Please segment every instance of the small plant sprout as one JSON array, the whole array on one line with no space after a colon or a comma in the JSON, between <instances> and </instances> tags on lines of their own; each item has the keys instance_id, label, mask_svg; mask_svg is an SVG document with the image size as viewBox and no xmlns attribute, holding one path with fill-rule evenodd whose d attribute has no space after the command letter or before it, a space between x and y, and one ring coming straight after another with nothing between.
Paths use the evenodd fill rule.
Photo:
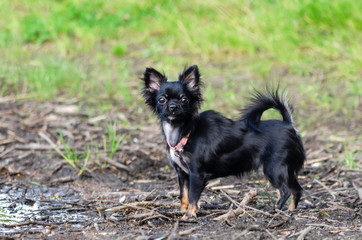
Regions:
<instances>
[{"instance_id":1,"label":"small plant sprout","mask_svg":"<svg viewBox=\"0 0 362 240\"><path fill-rule=\"evenodd\" d=\"M77 150L69 147L69 142L66 143L63 136L62 132L59 129L59 134L62 145L65 152L65 153L60 152L62 151L57 151L63 158L67 163L76 169L80 169L77 175L81 175L84 171L88 162L91 152L90 148L91 147L87 146L85 152L81 154L78 154Z\"/></svg>"},{"instance_id":2,"label":"small plant sprout","mask_svg":"<svg viewBox=\"0 0 362 240\"><path fill-rule=\"evenodd\" d=\"M77 152L75 149L71 149L69 146L69 142L65 143L65 141L62 133L60 129L59 131L59 134L62 145L64 149L65 153L59 152L59 153L63 158L63 159L67 161L67 163L71 165L72 167L76 168L76 166L78 162L77 156Z\"/></svg>"},{"instance_id":3,"label":"small plant sprout","mask_svg":"<svg viewBox=\"0 0 362 240\"><path fill-rule=\"evenodd\" d=\"M95 154L94 160L93 160L96 164L101 165L100 158L100 154L99 145L98 147L97 143L93 142L93 139L91 142L91 153L94 154Z\"/></svg>"},{"instance_id":4,"label":"small plant sprout","mask_svg":"<svg viewBox=\"0 0 362 240\"><path fill-rule=\"evenodd\" d=\"M346 142L344 142L344 154L345 166L348 168L358 168L357 164L355 162L355 157L356 157L352 150L349 148L348 147Z\"/></svg>"},{"instance_id":5,"label":"small plant sprout","mask_svg":"<svg viewBox=\"0 0 362 240\"><path fill-rule=\"evenodd\" d=\"M90 155L91 152L89 146L87 146L85 153L80 156L81 158L85 157L84 158L81 169L79 170L78 175L81 175L84 171L86 168L86 166L88 162Z\"/></svg>"},{"instance_id":6,"label":"small plant sprout","mask_svg":"<svg viewBox=\"0 0 362 240\"><path fill-rule=\"evenodd\" d=\"M106 137L103 138L103 142L104 152L108 154L108 158L109 156L111 158L119 148L121 146L125 143L125 141L131 134L132 133L126 134L122 134L119 136L117 136L117 126L115 122L111 123L107 123L105 127L107 131L108 141ZM107 141L108 142L108 146L107 143Z\"/></svg>"}]
</instances>

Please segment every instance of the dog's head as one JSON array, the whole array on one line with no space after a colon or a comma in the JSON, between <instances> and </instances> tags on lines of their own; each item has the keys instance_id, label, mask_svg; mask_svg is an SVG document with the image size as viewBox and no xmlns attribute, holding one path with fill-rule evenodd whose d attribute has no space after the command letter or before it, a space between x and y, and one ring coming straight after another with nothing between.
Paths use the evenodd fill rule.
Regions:
<instances>
[{"instance_id":1,"label":"dog's head","mask_svg":"<svg viewBox=\"0 0 362 240\"><path fill-rule=\"evenodd\" d=\"M147 105L149 105L154 112L158 115L161 120L168 121L182 121L198 112L202 99L200 89L201 82L200 79L200 74L197 66L193 65L185 69L179 76L178 81L169 82L165 75L152 68L147 68L142 79L144 82L143 95Z\"/></svg>"}]
</instances>

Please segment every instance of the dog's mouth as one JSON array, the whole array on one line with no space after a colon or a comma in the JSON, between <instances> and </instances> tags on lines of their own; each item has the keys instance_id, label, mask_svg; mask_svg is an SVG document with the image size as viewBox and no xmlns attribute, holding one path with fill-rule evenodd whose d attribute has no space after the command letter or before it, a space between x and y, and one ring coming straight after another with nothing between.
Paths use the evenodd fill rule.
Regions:
<instances>
[{"instance_id":1,"label":"dog's mouth","mask_svg":"<svg viewBox=\"0 0 362 240\"><path fill-rule=\"evenodd\" d=\"M173 120L177 119L178 116L179 115L173 112L166 114L166 115L165 118L166 116L169 120Z\"/></svg>"},{"instance_id":2,"label":"dog's mouth","mask_svg":"<svg viewBox=\"0 0 362 240\"><path fill-rule=\"evenodd\" d=\"M173 113L172 115L168 115L167 118L170 120L175 120L176 118L176 117Z\"/></svg>"}]
</instances>

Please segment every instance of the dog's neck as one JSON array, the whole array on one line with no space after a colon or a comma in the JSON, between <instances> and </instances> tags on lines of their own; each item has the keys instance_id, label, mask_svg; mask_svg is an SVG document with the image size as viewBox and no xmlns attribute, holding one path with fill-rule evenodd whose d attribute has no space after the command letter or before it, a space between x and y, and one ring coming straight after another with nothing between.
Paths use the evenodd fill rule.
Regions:
<instances>
[{"instance_id":1,"label":"dog's neck","mask_svg":"<svg viewBox=\"0 0 362 240\"><path fill-rule=\"evenodd\" d=\"M192 120L189 122L175 123L168 121L162 121L162 128L167 142L168 142L173 146L177 145L177 144L191 129L191 124Z\"/></svg>"}]
</instances>

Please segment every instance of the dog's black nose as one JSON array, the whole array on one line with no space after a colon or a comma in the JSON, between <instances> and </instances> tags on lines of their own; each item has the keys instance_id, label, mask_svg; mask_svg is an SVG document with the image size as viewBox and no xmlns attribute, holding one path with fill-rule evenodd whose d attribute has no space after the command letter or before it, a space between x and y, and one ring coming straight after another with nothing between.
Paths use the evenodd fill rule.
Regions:
<instances>
[{"instance_id":1,"label":"dog's black nose","mask_svg":"<svg viewBox=\"0 0 362 240\"><path fill-rule=\"evenodd\" d=\"M178 108L176 104L170 104L169 106L169 110L172 112L174 112L178 110Z\"/></svg>"}]
</instances>

